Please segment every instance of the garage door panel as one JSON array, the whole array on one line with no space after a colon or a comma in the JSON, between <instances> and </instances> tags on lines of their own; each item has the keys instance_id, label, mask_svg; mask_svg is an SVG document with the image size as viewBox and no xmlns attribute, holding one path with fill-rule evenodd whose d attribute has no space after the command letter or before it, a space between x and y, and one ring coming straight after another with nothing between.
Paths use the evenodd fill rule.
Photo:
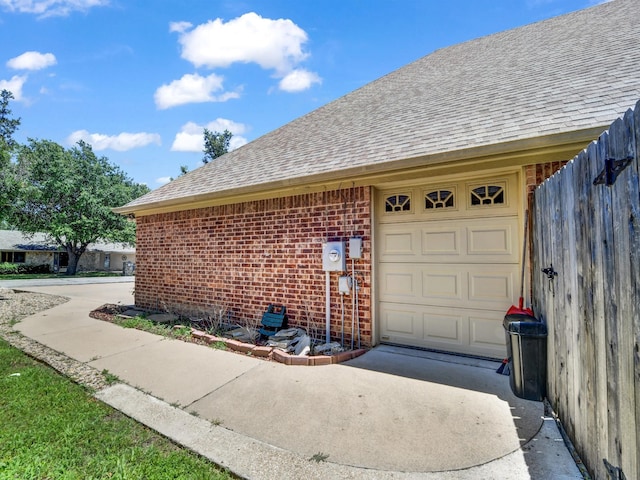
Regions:
<instances>
[{"instance_id":1,"label":"garage door panel","mask_svg":"<svg viewBox=\"0 0 640 480\"><path fill-rule=\"evenodd\" d=\"M513 302L514 281L517 276L517 266L512 266L508 269L501 265L499 269L494 266L478 266L469 270L469 293L468 300L477 304L489 305L493 308L498 308Z\"/></svg>"},{"instance_id":2,"label":"garage door panel","mask_svg":"<svg viewBox=\"0 0 640 480\"><path fill-rule=\"evenodd\" d=\"M422 270L422 297L426 299L445 299L451 301L455 300L459 301L463 299L463 272L456 272L449 270L430 269L427 271Z\"/></svg>"},{"instance_id":3,"label":"garage door panel","mask_svg":"<svg viewBox=\"0 0 640 480\"><path fill-rule=\"evenodd\" d=\"M423 322L421 321L420 314L415 308L408 308L402 305L389 305L381 310L381 329L389 336L397 339L398 341L415 338L419 339L423 338Z\"/></svg>"},{"instance_id":4,"label":"garage door panel","mask_svg":"<svg viewBox=\"0 0 640 480\"><path fill-rule=\"evenodd\" d=\"M423 320L425 325L424 329L425 335L424 339L430 342L436 342L450 344L463 345L467 343L467 337L464 333L466 330L466 320L462 315L458 315L448 312L427 311L423 313Z\"/></svg>"},{"instance_id":5,"label":"garage door panel","mask_svg":"<svg viewBox=\"0 0 640 480\"><path fill-rule=\"evenodd\" d=\"M385 229L381 236L381 256L389 260L394 259L396 260L407 261L407 256L410 259L417 256L417 248L419 241L416 237L417 232L413 229L402 228L389 230Z\"/></svg>"},{"instance_id":6,"label":"garage door panel","mask_svg":"<svg viewBox=\"0 0 640 480\"><path fill-rule=\"evenodd\" d=\"M487 356L496 356L497 352L497 358L506 358L505 335L503 325L504 314L501 312L494 312L490 314L481 315L485 312L480 312L481 314L475 313L469 316L470 336L470 346L479 354Z\"/></svg>"},{"instance_id":7,"label":"garage door panel","mask_svg":"<svg viewBox=\"0 0 640 480\"><path fill-rule=\"evenodd\" d=\"M466 228L468 237L467 248L467 252L468 256L482 256L484 261L492 261L495 257L510 261L518 261L518 252L516 239L517 229L516 220L502 219L503 224L496 225L492 222L491 227L474 225L468 225Z\"/></svg>"},{"instance_id":8,"label":"garage door panel","mask_svg":"<svg viewBox=\"0 0 640 480\"><path fill-rule=\"evenodd\" d=\"M495 358L504 358L506 354L502 324L504 312L492 311L479 314L465 309L442 308L427 306L410 306L383 302L380 307L382 320L381 325L381 340L385 342L402 344L453 352L478 355Z\"/></svg>"},{"instance_id":9,"label":"garage door panel","mask_svg":"<svg viewBox=\"0 0 640 480\"><path fill-rule=\"evenodd\" d=\"M379 266L380 283L379 296L380 301L399 303L411 303L447 307L459 307L489 310L502 310L514 303L515 281L518 271L517 265L460 265L384 263Z\"/></svg>"},{"instance_id":10,"label":"garage door panel","mask_svg":"<svg viewBox=\"0 0 640 480\"><path fill-rule=\"evenodd\" d=\"M416 277L418 272L415 268L406 267L401 269L397 268L387 268L381 271L381 289L385 298L400 302L410 302L417 301L420 295L420 290L419 281Z\"/></svg>"},{"instance_id":11,"label":"garage door panel","mask_svg":"<svg viewBox=\"0 0 640 480\"><path fill-rule=\"evenodd\" d=\"M519 258L517 218L507 217L494 219L464 219L456 221L441 221L398 224L386 224L381 226L381 240L380 262L462 263L517 263Z\"/></svg>"},{"instance_id":12,"label":"garage door panel","mask_svg":"<svg viewBox=\"0 0 640 480\"><path fill-rule=\"evenodd\" d=\"M429 269L425 269L423 264L386 263L379 266L379 274L381 279L379 291L379 298L383 301L397 303L434 304L455 304L468 296L462 291L466 280L463 276L464 272L460 269L456 270L449 266L431 265Z\"/></svg>"},{"instance_id":13,"label":"garage door panel","mask_svg":"<svg viewBox=\"0 0 640 480\"><path fill-rule=\"evenodd\" d=\"M440 228L434 228L430 229L426 228L421 228L422 240L422 256L427 257L442 256L442 255L459 257L463 254L461 250L462 244L461 240L462 234L462 228L442 227Z\"/></svg>"}]
</instances>

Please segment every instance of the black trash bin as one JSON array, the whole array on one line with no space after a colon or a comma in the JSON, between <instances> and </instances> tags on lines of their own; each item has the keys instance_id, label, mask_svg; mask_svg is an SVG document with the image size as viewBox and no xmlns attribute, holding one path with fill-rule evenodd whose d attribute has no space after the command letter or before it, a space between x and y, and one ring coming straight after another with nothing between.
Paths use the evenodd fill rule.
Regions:
<instances>
[{"instance_id":1,"label":"black trash bin","mask_svg":"<svg viewBox=\"0 0 640 480\"><path fill-rule=\"evenodd\" d=\"M546 376L547 328L544 323L529 315L517 314L506 316L503 323L505 331L510 373L510 383L513 393L518 397L529 400L542 401L546 394Z\"/></svg>"}]
</instances>

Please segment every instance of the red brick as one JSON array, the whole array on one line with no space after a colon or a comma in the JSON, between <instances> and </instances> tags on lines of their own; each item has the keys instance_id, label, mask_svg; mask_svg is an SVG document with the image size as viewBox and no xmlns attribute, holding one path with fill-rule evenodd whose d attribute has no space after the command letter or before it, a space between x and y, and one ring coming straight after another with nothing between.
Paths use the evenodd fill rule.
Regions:
<instances>
[{"instance_id":1,"label":"red brick","mask_svg":"<svg viewBox=\"0 0 640 480\"><path fill-rule=\"evenodd\" d=\"M243 350L245 344L242 343L235 340L228 339L224 341L229 349L236 351L242 351L242 348Z\"/></svg>"},{"instance_id":2,"label":"red brick","mask_svg":"<svg viewBox=\"0 0 640 480\"><path fill-rule=\"evenodd\" d=\"M333 362L331 356L319 355L318 356L314 356L310 357L314 366L325 365L329 365Z\"/></svg>"},{"instance_id":3,"label":"red brick","mask_svg":"<svg viewBox=\"0 0 640 480\"><path fill-rule=\"evenodd\" d=\"M272 353L272 358L276 361L287 365L291 365L291 356L285 352L282 352L284 351L278 349L274 349Z\"/></svg>"},{"instance_id":4,"label":"red brick","mask_svg":"<svg viewBox=\"0 0 640 480\"><path fill-rule=\"evenodd\" d=\"M243 353L247 353L252 352L255 347L255 345L247 343L239 342L238 341L239 344L237 350L238 351Z\"/></svg>"},{"instance_id":5,"label":"red brick","mask_svg":"<svg viewBox=\"0 0 640 480\"><path fill-rule=\"evenodd\" d=\"M272 347L260 346L255 346L252 350L252 354L258 357L267 357L271 354L274 349Z\"/></svg>"},{"instance_id":6,"label":"red brick","mask_svg":"<svg viewBox=\"0 0 640 480\"><path fill-rule=\"evenodd\" d=\"M304 366L308 366L312 364L311 357L306 356L290 355L290 365Z\"/></svg>"},{"instance_id":7,"label":"red brick","mask_svg":"<svg viewBox=\"0 0 640 480\"><path fill-rule=\"evenodd\" d=\"M191 328L191 335L195 338L202 340L205 340L207 335L205 332Z\"/></svg>"},{"instance_id":8,"label":"red brick","mask_svg":"<svg viewBox=\"0 0 640 480\"><path fill-rule=\"evenodd\" d=\"M352 354L352 358L355 358L367 352L367 350L365 349L356 349L351 352Z\"/></svg>"},{"instance_id":9,"label":"red brick","mask_svg":"<svg viewBox=\"0 0 640 480\"><path fill-rule=\"evenodd\" d=\"M351 351L347 351L345 352L341 352L332 356L332 363L342 363L342 362L350 360L352 357L352 353Z\"/></svg>"},{"instance_id":10,"label":"red brick","mask_svg":"<svg viewBox=\"0 0 640 480\"><path fill-rule=\"evenodd\" d=\"M210 344L219 342L226 343L227 339L223 338L213 335L209 334L205 334L204 338L205 342Z\"/></svg>"}]
</instances>

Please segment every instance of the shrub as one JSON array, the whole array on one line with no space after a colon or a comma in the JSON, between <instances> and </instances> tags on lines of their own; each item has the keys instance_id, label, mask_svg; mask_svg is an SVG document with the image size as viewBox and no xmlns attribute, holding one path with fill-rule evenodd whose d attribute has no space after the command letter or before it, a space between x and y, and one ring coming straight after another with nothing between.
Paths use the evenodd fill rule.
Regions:
<instances>
[{"instance_id":1,"label":"shrub","mask_svg":"<svg viewBox=\"0 0 640 480\"><path fill-rule=\"evenodd\" d=\"M50 265L44 264L40 264L42 265L23 265L23 268L22 273L33 274L47 274L51 273L51 269Z\"/></svg>"},{"instance_id":2,"label":"shrub","mask_svg":"<svg viewBox=\"0 0 640 480\"><path fill-rule=\"evenodd\" d=\"M20 265L11 263L3 262L5 263L0 263L0 275L6 275L17 274L19 273Z\"/></svg>"},{"instance_id":3,"label":"shrub","mask_svg":"<svg viewBox=\"0 0 640 480\"><path fill-rule=\"evenodd\" d=\"M14 263L9 263L5 262L0 264L0 275L32 274L46 274L51 273L51 269L49 265L45 264L39 265L34 265Z\"/></svg>"}]
</instances>

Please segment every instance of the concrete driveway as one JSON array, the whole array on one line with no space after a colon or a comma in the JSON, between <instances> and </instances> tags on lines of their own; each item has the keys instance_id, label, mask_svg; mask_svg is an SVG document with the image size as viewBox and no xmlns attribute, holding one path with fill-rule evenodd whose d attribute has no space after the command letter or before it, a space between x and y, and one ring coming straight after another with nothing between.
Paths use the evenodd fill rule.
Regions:
<instances>
[{"instance_id":1,"label":"concrete driveway","mask_svg":"<svg viewBox=\"0 0 640 480\"><path fill-rule=\"evenodd\" d=\"M91 284L22 287L20 289L67 296L71 301L22 320L15 328L23 334L73 358L116 375L124 382L97 393L97 397L246 478L511 478L582 478L552 419L544 419L543 403L521 400L512 394L506 376L495 374L498 363L387 346L378 347L360 357L343 364L311 367L288 366L128 329L90 318L87 313L105 303L133 304L132 283Z\"/></svg>"}]
</instances>

